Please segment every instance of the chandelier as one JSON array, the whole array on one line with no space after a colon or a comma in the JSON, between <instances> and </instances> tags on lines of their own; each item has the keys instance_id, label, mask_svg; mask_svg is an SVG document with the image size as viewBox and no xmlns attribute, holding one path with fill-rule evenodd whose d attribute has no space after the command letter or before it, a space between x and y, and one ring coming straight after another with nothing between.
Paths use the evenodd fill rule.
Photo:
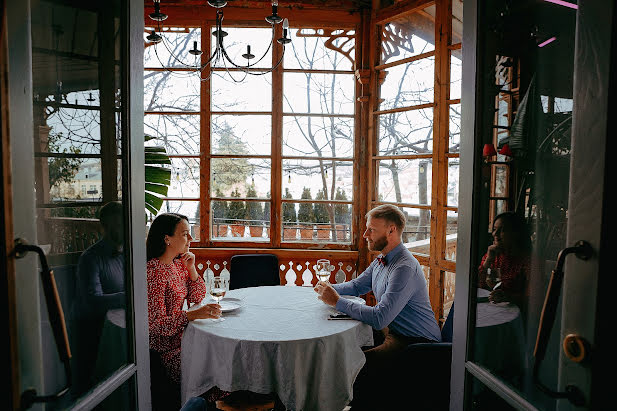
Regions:
<instances>
[{"instance_id":1,"label":"chandelier","mask_svg":"<svg viewBox=\"0 0 617 411\"><path fill-rule=\"evenodd\" d=\"M270 73L280 65L283 59L285 51L285 45L291 42L289 35L289 27L288 18L284 19L278 15L278 0L272 0L272 14L264 18L271 26L272 38L264 54L255 61L256 56L251 53L251 45L247 43L246 52L242 56L245 60L245 64L232 60L225 49L224 38L229 34L223 30L222 25L224 17L223 9L227 4L228 0L211 0L206 2L216 9L216 17L215 30L211 33L215 38L215 49L206 61L200 61L200 57L203 53L198 47L197 41L193 41L193 48L188 51L195 59L194 64L185 63L183 58L174 54L170 46L170 42L163 37L162 22L169 17L161 11L160 0L154 0L154 12L148 16L156 23L156 27L146 38L153 46L162 68L166 66L158 57L156 50L159 44L163 45L172 58L179 63L180 67L200 75L201 81L207 81L212 75L212 69L206 77L200 74L208 67L224 68L234 82L241 82L249 75L262 75ZM281 57L270 69L260 68L255 68L278 42L282 48ZM282 22L282 37L275 40L275 26ZM241 71L245 75L240 79L234 78L232 71Z\"/></svg>"}]
</instances>

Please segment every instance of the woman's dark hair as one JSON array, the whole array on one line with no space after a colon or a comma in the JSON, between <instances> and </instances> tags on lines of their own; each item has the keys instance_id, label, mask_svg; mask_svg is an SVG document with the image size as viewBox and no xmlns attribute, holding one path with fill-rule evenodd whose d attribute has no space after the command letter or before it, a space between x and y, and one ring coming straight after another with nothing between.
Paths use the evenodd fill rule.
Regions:
<instances>
[{"instance_id":1,"label":"woman's dark hair","mask_svg":"<svg viewBox=\"0 0 617 411\"><path fill-rule=\"evenodd\" d=\"M150 259L159 257L164 254L166 248L165 239L165 235L173 236L177 226L181 220L186 220L188 223L188 218L184 215L176 213L164 213L158 215L154 220L148 232L146 243L147 258L148 262Z\"/></svg>"},{"instance_id":2,"label":"woman's dark hair","mask_svg":"<svg viewBox=\"0 0 617 411\"><path fill-rule=\"evenodd\" d=\"M531 253L532 247L531 238L526 221L523 216L518 213L511 211L507 211L497 215L494 219L493 226L498 220L502 220L502 224L506 225L511 232L513 233L516 243L520 249L526 253Z\"/></svg>"}]
</instances>

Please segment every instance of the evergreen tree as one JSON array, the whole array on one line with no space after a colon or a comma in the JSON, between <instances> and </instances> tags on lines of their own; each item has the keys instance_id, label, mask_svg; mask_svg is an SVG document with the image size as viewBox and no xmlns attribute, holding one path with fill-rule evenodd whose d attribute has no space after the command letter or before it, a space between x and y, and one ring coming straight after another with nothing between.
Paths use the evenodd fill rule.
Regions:
<instances>
[{"instance_id":1,"label":"evergreen tree","mask_svg":"<svg viewBox=\"0 0 617 411\"><path fill-rule=\"evenodd\" d=\"M297 216L294 204L292 203L283 203L283 221L286 222L290 222L294 223L297 222ZM290 193L288 188L286 188L286 190L284 198L289 199L293 198L292 197L291 193Z\"/></svg>"},{"instance_id":2,"label":"evergreen tree","mask_svg":"<svg viewBox=\"0 0 617 411\"><path fill-rule=\"evenodd\" d=\"M328 205L324 203L315 203L313 211L314 215L315 222L321 224L330 222L328 211ZM322 200L327 199L325 189L317 191L316 200Z\"/></svg>"},{"instance_id":3,"label":"evergreen tree","mask_svg":"<svg viewBox=\"0 0 617 411\"><path fill-rule=\"evenodd\" d=\"M300 203L298 213L298 219L300 223L305 223L310 224L314 222L315 218L313 210L311 203L306 203L302 202L304 203ZM311 188L304 187L302 192L301 199L312 199L312 195L310 189Z\"/></svg>"},{"instance_id":4,"label":"evergreen tree","mask_svg":"<svg viewBox=\"0 0 617 411\"><path fill-rule=\"evenodd\" d=\"M252 220L250 224L259 224L263 216L263 210L259 202L247 201L246 204L246 215L249 220ZM247 198L257 198L257 193L254 185L250 185L247 190Z\"/></svg>"},{"instance_id":5,"label":"evergreen tree","mask_svg":"<svg viewBox=\"0 0 617 411\"><path fill-rule=\"evenodd\" d=\"M228 215L230 222L234 222L238 220L244 220L246 217L246 208L243 201L232 201L229 206ZM240 198L241 195L237 188L230 194L234 198Z\"/></svg>"},{"instance_id":6,"label":"evergreen tree","mask_svg":"<svg viewBox=\"0 0 617 411\"><path fill-rule=\"evenodd\" d=\"M349 205L345 204L337 204L334 206L335 220L337 224L349 224L350 220L350 212ZM335 200L347 200L346 192L339 187L336 191Z\"/></svg>"}]
</instances>

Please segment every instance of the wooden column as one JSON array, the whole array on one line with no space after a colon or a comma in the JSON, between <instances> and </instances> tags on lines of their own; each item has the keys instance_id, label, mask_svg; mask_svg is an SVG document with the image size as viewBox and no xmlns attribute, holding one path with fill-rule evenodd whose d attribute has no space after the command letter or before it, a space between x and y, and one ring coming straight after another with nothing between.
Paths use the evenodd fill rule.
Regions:
<instances>
[{"instance_id":1,"label":"wooden column","mask_svg":"<svg viewBox=\"0 0 617 411\"><path fill-rule=\"evenodd\" d=\"M451 39L451 0L436 0L435 47L434 119L433 164L431 211L430 271L429 294L432 306L437 319L441 318L443 314L444 286L444 270L441 263L445 260L445 237L447 222L447 213L445 208L447 200L448 159L446 154L448 150L449 105L448 106L450 78L449 46Z\"/></svg>"},{"instance_id":2,"label":"wooden column","mask_svg":"<svg viewBox=\"0 0 617 411\"><path fill-rule=\"evenodd\" d=\"M110 7L101 7L98 14L98 42L99 58L98 62L99 74L100 130L102 186L102 203L118 200L118 162L116 132L116 112L115 107L116 91L120 84L116 85L116 75L120 69L115 62L115 49L116 45L114 27L114 9ZM134 138L143 138L143 136L130 136Z\"/></svg>"},{"instance_id":3,"label":"wooden column","mask_svg":"<svg viewBox=\"0 0 617 411\"><path fill-rule=\"evenodd\" d=\"M272 169L271 178L271 205L270 238L272 247L276 248L280 247L281 242L282 220L282 181L283 175L282 171L283 107L283 64L282 64L272 72L272 116L271 165ZM273 66L278 62L282 55L282 48L277 44L273 46L272 55L272 64ZM275 38L282 38L282 24L277 24Z\"/></svg>"},{"instance_id":4,"label":"wooden column","mask_svg":"<svg viewBox=\"0 0 617 411\"><path fill-rule=\"evenodd\" d=\"M203 81L210 76L211 68L209 67L201 72L200 95L200 206L200 239L199 243L209 247L212 243L211 236L212 232L211 227L211 196L212 196L210 184L211 180L211 86L211 79ZM211 26L209 22L203 21L201 24L201 47L202 51L201 60L202 65L210 58L212 43Z\"/></svg>"}]
</instances>

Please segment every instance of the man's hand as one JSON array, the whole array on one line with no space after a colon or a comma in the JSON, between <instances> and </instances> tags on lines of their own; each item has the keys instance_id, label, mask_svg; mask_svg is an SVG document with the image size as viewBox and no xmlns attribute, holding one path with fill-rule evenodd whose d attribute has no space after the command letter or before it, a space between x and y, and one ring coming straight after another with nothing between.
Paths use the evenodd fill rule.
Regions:
<instances>
[{"instance_id":1,"label":"man's hand","mask_svg":"<svg viewBox=\"0 0 617 411\"><path fill-rule=\"evenodd\" d=\"M335 306L338 301L340 297L339 295L330 284L320 281L319 281L314 288L314 291L320 294L318 298L328 305Z\"/></svg>"}]
</instances>

